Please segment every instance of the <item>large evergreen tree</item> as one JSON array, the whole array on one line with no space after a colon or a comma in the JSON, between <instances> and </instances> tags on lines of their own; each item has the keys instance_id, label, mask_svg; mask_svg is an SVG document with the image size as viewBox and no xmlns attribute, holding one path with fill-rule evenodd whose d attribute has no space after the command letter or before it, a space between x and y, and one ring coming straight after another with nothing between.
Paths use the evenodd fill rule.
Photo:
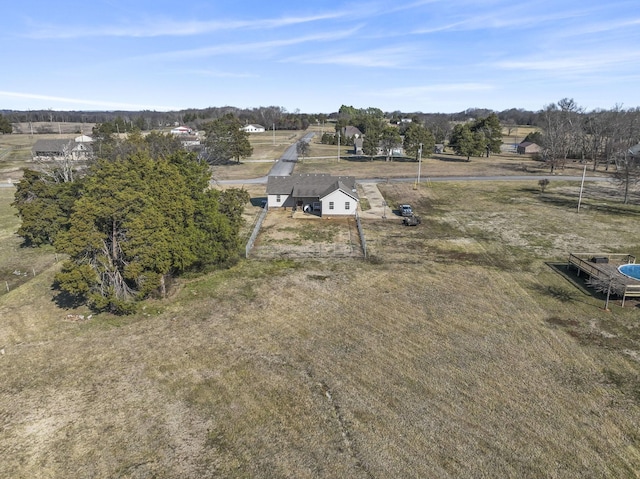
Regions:
<instances>
[{"instance_id":1,"label":"large evergreen tree","mask_svg":"<svg viewBox=\"0 0 640 479\"><path fill-rule=\"evenodd\" d=\"M485 118L481 118L475 121L471 126L471 131L480 133L484 136L485 150L488 157L492 153L499 153L502 145L502 128L499 119L495 113L492 113Z\"/></svg>"},{"instance_id":2,"label":"large evergreen tree","mask_svg":"<svg viewBox=\"0 0 640 479\"><path fill-rule=\"evenodd\" d=\"M64 182L52 181L50 175L44 172L26 169L21 180L17 185L12 205L16 208L21 219L21 225L16 233L22 237L26 246L39 246L45 244L53 244L59 232L67 229L72 208L82 189L82 182L78 180L71 182Z\"/></svg>"},{"instance_id":3,"label":"large evergreen tree","mask_svg":"<svg viewBox=\"0 0 640 479\"><path fill-rule=\"evenodd\" d=\"M456 124L452 132L450 142L449 144L457 155L466 156L468 162L471 156L481 156L485 150L486 146L486 140L482 132L472 130L470 124Z\"/></svg>"},{"instance_id":4,"label":"large evergreen tree","mask_svg":"<svg viewBox=\"0 0 640 479\"><path fill-rule=\"evenodd\" d=\"M193 156L181 152L167 159L154 159L144 152L111 161L101 160L92 167L86 179L82 197L76 201L69 222L69 229L58 234L55 244L58 251L69 255L69 259L56 277L57 288L86 302L95 309L124 314L134 308L136 302L155 291L165 294L167 278L192 268L225 261L237 253L241 208L232 212L233 217L227 216L221 207L222 193L206 189L209 177L206 165L197 163Z\"/></svg>"},{"instance_id":5,"label":"large evergreen tree","mask_svg":"<svg viewBox=\"0 0 640 479\"><path fill-rule=\"evenodd\" d=\"M418 159L418 151L422 148L423 157L434 152L435 140L431 132L422 125L412 121L406 129L404 134L403 147L406 155Z\"/></svg>"},{"instance_id":6,"label":"large evergreen tree","mask_svg":"<svg viewBox=\"0 0 640 479\"><path fill-rule=\"evenodd\" d=\"M12 133L13 129L12 125L8 119L2 115L0 115L0 133L4 134L8 134Z\"/></svg>"},{"instance_id":7,"label":"large evergreen tree","mask_svg":"<svg viewBox=\"0 0 640 479\"><path fill-rule=\"evenodd\" d=\"M240 122L233 114L229 113L222 117L202 125L206 135L205 143L207 159L210 163L216 163L223 162L233 159L239 163L241 159L251 156L253 149L249 141L249 134L243 130Z\"/></svg>"},{"instance_id":8,"label":"large evergreen tree","mask_svg":"<svg viewBox=\"0 0 640 479\"><path fill-rule=\"evenodd\" d=\"M397 128L392 126L387 126L382 129L380 137L380 145L385 153L386 157L386 161L390 161L393 151L393 149L397 147L402 145L402 138Z\"/></svg>"},{"instance_id":9,"label":"large evergreen tree","mask_svg":"<svg viewBox=\"0 0 640 479\"><path fill-rule=\"evenodd\" d=\"M363 139L363 150L364 154L370 157L372 162L374 158L378 153L378 148L379 150L382 128L381 124L377 127L369 128Z\"/></svg>"}]
</instances>

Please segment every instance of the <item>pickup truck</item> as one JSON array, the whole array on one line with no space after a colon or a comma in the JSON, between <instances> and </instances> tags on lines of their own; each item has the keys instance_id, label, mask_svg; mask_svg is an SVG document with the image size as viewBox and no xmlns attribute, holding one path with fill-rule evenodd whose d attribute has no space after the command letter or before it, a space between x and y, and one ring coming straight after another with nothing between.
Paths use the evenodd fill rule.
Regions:
<instances>
[{"instance_id":1,"label":"pickup truck","mask_svg":"<svg viewBox=\"0 0 640 479\"><path fill-rule=\"evenodd\" d=\"M409 217L413 215L412 207L410 205L406 204L403 204L399 205L399 211L401 216L405 217Z\"/></svg>"}]
</instances>

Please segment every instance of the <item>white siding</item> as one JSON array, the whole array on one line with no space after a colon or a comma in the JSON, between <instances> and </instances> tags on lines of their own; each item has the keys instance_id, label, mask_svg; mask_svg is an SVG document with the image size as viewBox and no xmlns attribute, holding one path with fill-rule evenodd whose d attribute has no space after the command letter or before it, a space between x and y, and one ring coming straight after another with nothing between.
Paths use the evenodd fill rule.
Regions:
<instances>
[{"instance_id":1,"label":"white siding","mask_svg":"<svg viewBox=\"0 0 640 479\"><path fill-rule=\"evenodd\" d=\"M259 125L254 125L250 124L243 127L241 128L246 132L252 133L265 132L265 128Z\"/></svg>"},{"instance_id":2,"label":"white siding","mask_svg":"<svg viewBox=\"0 0 640 479\"><path fill-rule=\"evenodd\" d=\"M320 199L322 202L322 216L343 215L355 215L357 210L358 202L356 199L346 194L340 190L337 190ZM334 209L330 209L332 205Z\"/></svg>"},{"instance_id":3,"label":"white siding","mask_svg":"<svg viewBox=\"0 0 640 479\"><path fill-rule=\"evenodd\" d=\"M290 205L285 204L289 198L289 195L285 194L275 195L277 194L269 194L267 200L267 204L269 208L281 207Z\"/></svg>"}]
</instances>

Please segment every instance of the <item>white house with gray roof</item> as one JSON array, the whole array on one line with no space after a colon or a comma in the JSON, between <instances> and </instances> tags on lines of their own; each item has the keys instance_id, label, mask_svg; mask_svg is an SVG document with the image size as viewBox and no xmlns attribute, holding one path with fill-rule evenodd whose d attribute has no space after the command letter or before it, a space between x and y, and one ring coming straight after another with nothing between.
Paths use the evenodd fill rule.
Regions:
<instances>
[{"instance_id":1,"label":"white house with gray roof","mask_svg":"<svg viewBox=\"0 0 640 479\"><path fill-rule=\"evenodd\" d=\"M290 208L324 216L334 216L355 215L359 201L355 183L355 177L349 176L334 176L327 174L299 174L288 176L269 176L267 184L267 207L272 208Z\"/></svg>"},{"instance_id":2,"label":"white house with gray roof","mask_svg":"<svg viewBox=\"0 0 640 479\"><path fill-rule=\"evenodd\" d=\"M93 149L91 143L83 140L83 137L78 137L81 141L70 139L38 139L32 148L32 157L36 160L41 161L56 160L60 160L64 158L70 158L74 160L85 160L89 158L93 155Z\"/></svg>"},{"instance_id":3,"label":"white house with gray roof","mask_svg":"<svg viewBox=\"0 0 640 479\"><path fill-rule=\"evenodd\" d=\"M265 127L261 125L257 124L249 124L244 126L240 129L242 130L249 133L261 133L266 131Z\"/></svg>"}]
</instances>

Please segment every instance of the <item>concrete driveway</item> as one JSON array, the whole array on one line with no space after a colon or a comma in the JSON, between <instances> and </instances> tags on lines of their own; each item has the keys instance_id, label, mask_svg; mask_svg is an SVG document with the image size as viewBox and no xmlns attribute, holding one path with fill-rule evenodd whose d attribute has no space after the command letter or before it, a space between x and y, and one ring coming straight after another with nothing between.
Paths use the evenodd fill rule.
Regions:
<instances>
[{"instance_id":1,"label":"concrete driveway","mask_svg":"<svg viewBox=\"0 0 640 479\"><path fill-rule=\"evenodd\" d=\"M357 184L362 188L364 195L369 201L370 209L365 211L359 210L360 217L364 219L383 219L400 220L403 219L393 213L392 208L385 206L385 201L379 190L376 182L362 182L358 181Z\"/></svg>"}]
</instances>

